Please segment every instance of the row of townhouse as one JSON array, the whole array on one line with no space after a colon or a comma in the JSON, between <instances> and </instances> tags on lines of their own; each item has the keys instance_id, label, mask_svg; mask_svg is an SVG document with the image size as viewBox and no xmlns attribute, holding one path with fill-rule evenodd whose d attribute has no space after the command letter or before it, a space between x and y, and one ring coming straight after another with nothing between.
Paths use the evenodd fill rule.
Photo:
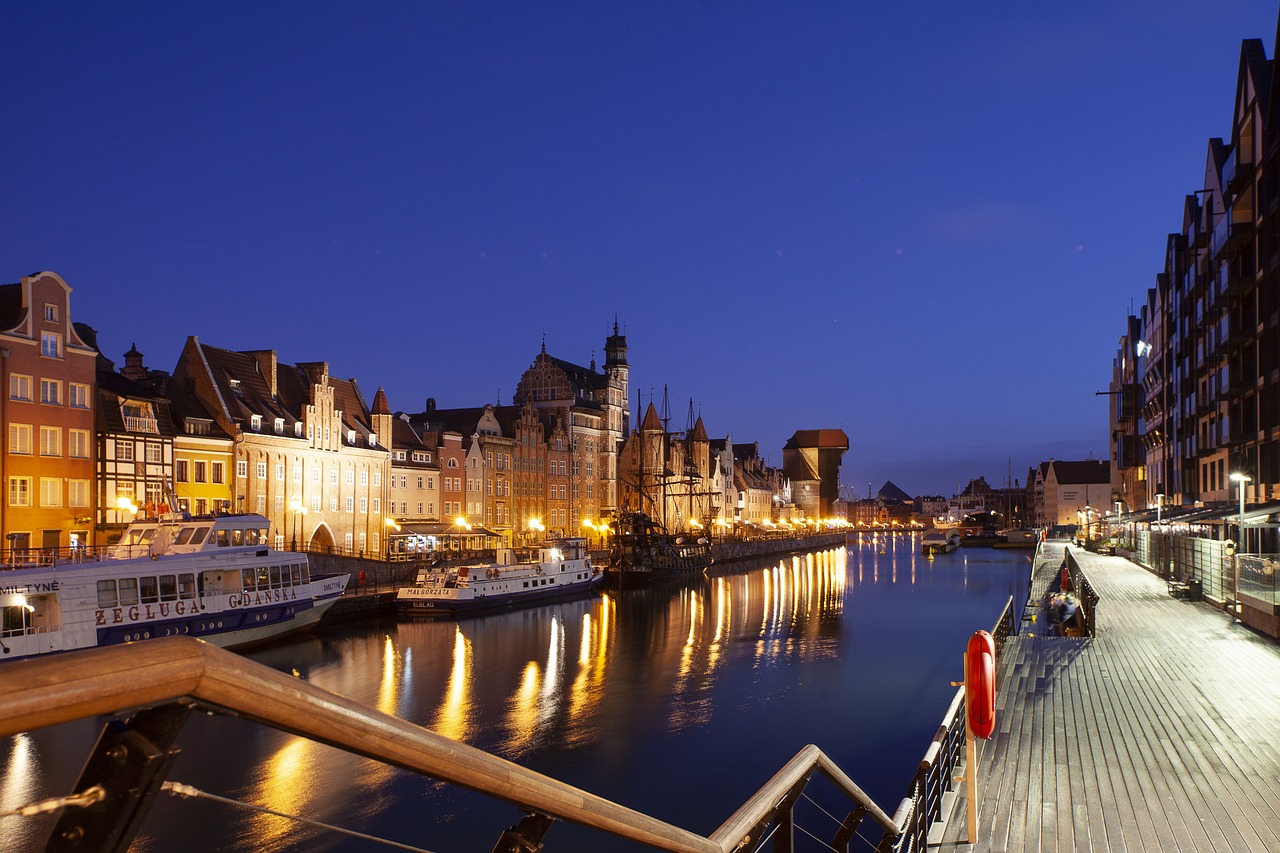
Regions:
<instances>
[{"instance_id":1,"label":"row of townhouse","mask_svg":"<svg viewBox=\"0 0 1280 853\"><path fill-rule=\"evenodd\" d=\"M1112 499L1125 513L1157 507L1231 507L1239 497L1256 506L1280 499L1280 162L1280 101L1275 60L1267 60L1261 40L1251 39L1242 42L1229 137L1208 139L1203 180L1183 197L1180 229L1167 235L1163 265L1138 312L1128 317L1111 370L1109 419Z\"/></svg>"},{"instance_id":2,"label":"row of townhouse","mask_svg":"<svg viewBox=\"0 0 1280 853\"><path fill-rule=\"evenodd\" d=\"M395 539L458 538L473 530L477 541L519 544L549 535L580 535L620 508L655 510L640 493L667 495L659 512L676 527L773 518L791 510L791 482L779 472L760 478L753 463L738 465L732 440L710 441L701 420L687 434L671 436L647 415L644 428L632 432L626 339L616 326L606 340L604 368L582 367L541 351L520 378L512 404L440 410L430 398L421 413L393 412L381 387L370 402L356 380L333 377L326 362L282 363L274 350L232 351L189 337L172 372L150 370L134 346L119 369L100 353L94 328L70 321L70 286L55 273L43 272L0 287L0 347L6 392L0 399L8 444L0 458L0 480L7 487L0 523L9 553L112 543L135 517L175 509L194 513L255 512L268 517L276 547L315 548L381 556ZM823 472L839 477L824 449ZM815 479L804 487L825 494L826 484Z\"/></svg>"}]
</instances>

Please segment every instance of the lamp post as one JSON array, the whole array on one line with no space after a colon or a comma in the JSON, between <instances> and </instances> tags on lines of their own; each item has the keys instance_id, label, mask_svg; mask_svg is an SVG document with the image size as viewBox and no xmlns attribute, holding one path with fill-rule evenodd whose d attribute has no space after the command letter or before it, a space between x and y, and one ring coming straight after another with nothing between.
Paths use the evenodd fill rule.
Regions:
<instances>
[{"instance_id":1,"label":"lamp post","mask_svg":"<svg viewBox=\"0 0 1280 853\"><path fill-rule=\"evenodd\" d=\"M290 501L290 509L294 515L293 533L291 550L297 552L297 546L298 532L300 524L300 517L304 509L300 499L296 497Z\"/></svg>"},{"instance_id":2,"label":"lamp post","mask_svg":"<svg viewBox=\"0 0 1280 853\"><path fill-rule=\"evenodd\" d=\"M1244 522L1245 500L1244 489L1246 483L1250 482L1252 478L1244 473L1237 472L1229 475L1229 479L1236 482L1238 486L1239 498L1238 533L1237 552L1244 552L1244 546L1243 537L1244 532L1243 527Z\"/></svg>"},{"instance_id":3,"label":"lamp post","mask_svg":"<svg viewBox=\"0 0 1280 853\"><path fill-rule=\"evenodd\" d=\"M392 553L392 531L400 531L402 527L391 518L388 517L384 519L384 524L387 529L387 545L386 549L387 559L390 560Z\"/></svg>"},{"instance_id":4,"label":"lamp post","mask_svg":"<svg viewBox=\"0 0 1280 853\"><path fill-rule=\"evenodd\" d=\"M1162 501L1164 497L1163 493L1159 493L1155 495L1157 503L1157 516L1156 520L1158 525L1161 521L1162 517Z\"/></svg>"}]
</instances>

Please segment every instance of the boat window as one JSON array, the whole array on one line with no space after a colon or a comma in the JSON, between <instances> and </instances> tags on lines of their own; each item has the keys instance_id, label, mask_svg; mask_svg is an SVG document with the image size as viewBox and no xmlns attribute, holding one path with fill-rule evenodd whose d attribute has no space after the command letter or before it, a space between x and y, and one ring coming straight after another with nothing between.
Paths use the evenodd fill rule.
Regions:
<instances>
[{"instance_id":1,"label":"boat window","mask_svg":"<svg viewBox=\"0 0 1280 853\"><path fill-rule=\"evenodd\" d=\"M304 563L299 566L301 573L301 583L310 583L309 564Z\"/></svg>"},{"instance_id":2,"label":"boat window","mask_svg":"<svg viewBox=\"0 0 1280 853\"><path fill-rule=\"evenodd\" d=\"M138 579L134 578L120 578L118 584L118 590L119 604L122 606L131 606L139 603Z\"/></svg>"},{"instance_id":3,"label":"boat window","mask_svg":"<svg viewBox=\"0 0 1280 853\"><path fill-rule=\"evenodd\" d=\"M146 576L138 578L141 593L140 598L143 603L153 603L159 600L157 581L156 576Z\"/></svg>"},{"instance_id":4,"label":"boat window","mask_svg":"<svg viewBox=\"0 0 1280 853\"><path fill-rule=\"evenodd\" d=\"M192 599L196 597L195 575L191 573L178 574L178 590L179 598L184 599Z\"/></svg>"},{"instance_id":5,"label":"boat window","mask_svg":"<svg viewBox=\"0 0 1280 853\"><path fill-rule=\"evenodd\" d=\"M258 590L267 590L270 586L270 574L267 567L259 567L257 570L257 578L256 585Z\"/></svg>"},{"instance_id":6,"label":"boat window","mask_svg":"<svg viewBox=\"0 0 1280 853\"><path fill-rule=\"evenodd\" d=\"M296 586L302 583L301 576L302 574L300 565L295 564L290 567L291 571L291 577L292 585Z\"/></svg>"},{"instance_id":7,"label":"boat window","mask_svg":"<svg viewBox=\"0 0 1280 853\"><path fill-rule=\"evenodd\" d=\"M244 537L245 531L239 529L231 531L232 538L230 543L234 546L240 546L245 544Z\"/></svg>"},{"instance_id":8,"label":"boat window","mask_svg":"<svg viewBox=\"0 0 1280 853\"><path fill-rule=\"evenodd\" d=\"M113 579L97 581L97 593L98 607L105 608L114 607L118 604L116 581Z\"/></svg>"},{"instance_id":9,"label":"boat window","mask_svg":"<svg viewBox=\"0 0 1280 853\"><path fill-rule=\"evenodd\" d=\"M195 532L193 528L186 527L180 531L175 542L176 545L186 545L191 538L193 533Z\"/></svg>"},{"instance_id":10,"label":"boat window","mask_svg":"<svg viewBox=\"0 0 1280 853\"><path fill-rule=\"evenodd\" d=\"M155 528L149 527L139 531L137 541L140 544L145 544L151 539L155 532Z\"/></svg>"},{"instance_id":11,"label":"boat window","mask_svg":"<svg viewBox=\"0 0 1280 853\"><path fill-rule=\"evenodd\" d=\"M195 529L194 534L191 540L191 545L200 545L205 539L209 531L209 527L200 527Z\"/></svg>"},{"instance_id":12,"label":"boat window","mask_svg":"<svg viewBox=\"0 0 1280 853\"><path fill-rule=\"evenodd\" d=\"M256 586L256 573L254 569L250 568L246 568L242 570L242 584L245 591L253 591Z\"/></svg>"},{"instance_id":13,"label":"boat window","mask_svg":"<svg viewBox=\"0 0 1280 853\"><path fill-rule=\"evenodd\" d=\"M259 531L255 529L245 530L245 544L251 546L258 545L260 540Z\"/></svg>"},{"instance_id":14,"label":"boat window","mask_svg":"<svg viewBox=\"0 0 1280 853\"><path fill-rule=\"evenodd\" d=\"M216 531L216 544L221 547L225 547L230 545L230 531L224 529Z\"/></svg>"},{"instance_id":15,"label":"boat window","mask_svg":"<svg viewBox=\"0 0 1280 853\"><path fill-rule=\"evenodd\" d=\"M163 575L158 578L159 583L160 599L163 601L173 601L177 599L177 585L176 576L172 575Z\"/></svg>"},{"instance_id":16,"label":"boat window","mask_svg":"<svg viewBox=\"0 0 1280 853\"><path fill-rule=\"evenodd\" d=\"M275 565L270 567L270 586L273 588L279 588L281 585L280 567Z\"/></svg>"},{"instance_id":17,"label":"boat window","mask_svg":"<svg viewBox=\"0 0 1280 853\"><path fill-rule=\"evenodd\" d=\"M7 637L21 636L25 634L28 626L29 612L25 606L7 606L0 609L0 636Z\"/></svg>"}]
</instances>

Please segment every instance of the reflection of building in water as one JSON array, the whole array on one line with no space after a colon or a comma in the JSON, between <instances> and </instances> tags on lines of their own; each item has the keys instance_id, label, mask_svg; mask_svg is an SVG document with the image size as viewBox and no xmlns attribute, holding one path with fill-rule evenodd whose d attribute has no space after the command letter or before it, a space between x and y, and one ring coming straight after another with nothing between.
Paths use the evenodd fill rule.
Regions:
<instances>
[{"instance_id":1,"label":"reflection of building in water","mask_svg":"<svg viewBox=\"0 0 1280 853\"><path fill-rule=\"evenodd\" d=\"M459 629L455 629L453 660L444 697L433 726L438 733L456 740L466 740L470 728L472 711L471 704L471 671L472 659L470 643Z\"/></svg>"}]
</instances>

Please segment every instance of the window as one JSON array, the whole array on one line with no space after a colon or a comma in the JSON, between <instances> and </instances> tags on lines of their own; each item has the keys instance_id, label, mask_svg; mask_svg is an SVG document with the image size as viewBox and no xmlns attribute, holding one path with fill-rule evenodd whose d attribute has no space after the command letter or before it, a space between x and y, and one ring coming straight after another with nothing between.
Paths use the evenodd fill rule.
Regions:
<instances>
[{"instance_id":1,"label":"window","mask_svg":"<svg viewBox=\"0 0 1280 853\"><path fill-rule=\"evenodd\" d=\"M318 464L317 466L313 468L312 475L312 482L318 484L322 482L322 473L321 469Z\"/></svg>"},{"instance_id":2,"label":"window","mask_svg":"<svg viewBox=\"0 0 1280 853\"><path fill-rule=\"evenodd\" d=\"M294 437L301 437L303 432L303 423L299 421L294 423Z\"/></svg>"},{"instance_id":3,"label":"window","mask_svg":"<svg viewBox=\"0 0 1280 853\"><path fill-rule=\"evenodd\" d=\"M40 426L40 456L61 456L61 429L57 427L50 427Z\"/></svg>"},{"instance_id":4,"label":"window","mask_svg":"<svg viewBox=\"0 0 1280 853\"><path fill-rule=\"evenodd\" d=\"M31 426L26 424L10 424L9 435L9 453L14 454L21 454L30 455L32 451L31 443L32 439Z\"/></svg>"},{"instance_id":5,"label":"window","mask_svg":"<svg viewBox=\"0 0 1280 853\"><path fill-rule=\"evenodd\" d=\"M421 517L423 513L423 506L424 506L422 502L418 502L416 506L418 516Z\"/></svg>"},{"instance_id":6,"label":"window","mask_svg":"<svg viewBox=\"0 0 1280 853\"><path fill-rule=\"evenodd\" d=\"M208 464L204 461L196 460L193 465L194 473L194 481L198 483L203 483L207 482L206 465Z\"/></svg>"},{"instance_id":7,"label":"window","mask_svg":"<svg viewBox=\"0 0 1280 853\"><path fill-rule=\"evenodd\" d=\"M266 510L266 496L262 494L256 495L256 511L260 514L265 514Z\"/></svg>"},{"instance_id":8,"label":"window","mask_svg":"<svg viewBox=\"0 0 1280 853\"><path fill-rule=\"evenodd\" d=\"M44 320L48 322L57 323L59 316L58 305L49 303L44 303Z\"/></svg>"},{"instance_id":9,"label":"window","mask_svg":"<svg viewBox=\"0 0 1280 853\"><path fill-rule=\"evenodd\" d=\"M135 457L134 452L134 445L132 441L122 441L118 440L115 442L116 450L116 461L133 461Z\"/></svg>"},{"instance_id":10,"label":"window","mask_svg":"<svg viewBox=\"0 0 1280 853\"><path fill-rule=\"evenodd\" d=\"M458 468L458 462L456 458L450 458L448 461L448 468Z\"/></svg>"},{"instance_id":11,"label":"window","mask_svg":"<svg viewBox=\"0 0 1280 853\"><path fill-rule=\"evenodd\" d=\"M368 497L361 497L359 500L359 511L362 513L367 513L368 509Z\"/></svg>"},{"instance_id":12,"label":"window","mask_svg":"<svg viewBox=\"0 0 1280 853\"><path fill-rule=\"evenodd\" d=\"M338 501L337 497L331 497L329 500L329 512L337 512L337 507Z\"/></svg>"},{"instance_id":13,"label":"window","mask_svg":"<svg viewBox=\"0 0 1280 853\"><path fill-rule=\"evenodd\" d=\"M49 332L41 332L41 355L45 357L54 358L62 358L61 336L57 334Z\"/></svg>"},{"instance_id":14,"label":"window","mask_svg":"<svg viewBox=\"0 0 1280 853\"><path fill-rule=\"evenodd\" d=\"M31 401L32 397L32 377L27 375L13 374L10 377L10 400Z\"/></svg>"},{"instance_id":15,"label":"window","mask_svg":"<svg viewBox=\"0 0 1280 853\"><path fill-rule=\"evenodd\" d=\"M375 471L373 483L374 487L381 487L381 471Z\"/></svg>"},{"instance_id":16,"label":"window","mask_svg":"<svg viewBox=\"0 0 1280 853\"><path fill-rule=\"evenodd\" d=\"M347 444L354 446L356 443L356 433L353 429L347 431Z\"/></svg>"},{"instance_id":17,"label":"window","mask_svg":"<svg viewBox=\"0 0 1280 853\"><path fill-rule=\"evenodd\" d=\"M151 463L163 463L163 446L155 443L148 443L145 447L145 454L146 462Z\"/></svg>"},{"instance_id":18,"label":"window","mask_svg":"<svg viewBox=\"0 0 1280 853\"><path fill-rule=\"evenodd\" d=\"M250 427L255 432L260 432L262 425L262 416L256 414L251 416Z\"/></svg>"},{"instance_id":19,"label":"window","mask_svg":"<svg viewBox=\"0 0 1280 853\"><path fill-rule=\"evenodd\" d=\"M275 434L279 435L283 435L284 431L284 422L283 418L276 418L274 421L274 430Z\"/></svg>"},{"instance_id":20,"label":"window","mask_svg":"<svg viewBox=\"0 0 1280 853\"><path fill-rule=\"evenodd\" d=\"M211 482L218 484L224 484L224 463L220 462L211 462Z\"/></svg>"},{"instance_id":21,"label":"window","mask_svg":"<svg viewBox=\"0 0 1280 853\"><path fill-rule=\"evenodd\" d=\"M267 479L267 464L265 461L257 462L256 469L256 474L258 479L263 480Z\"/></svg>"},{"instance_id":22,"label":"window","mask_svg":"<svg viewBox=\"0 0 1280 853\"><path fill-rule=\"evenodd\" d=\"M70 383L68 389L68 406L76 408L89 408L89 386L84 384Z\"/></svg>"},{"instance_id":23,"label":"window","mask_svg":"<svg viewBox=\"0 0 1280 853\"><path fill-rule=\"evenodd\" d=\"M404 461L406 458L406 452L402 450L398 450L393 452L393 458L398 461Z\"/></svg>"},{"instance_id":24,"label":"window","mask_svg":"<svg viewBox=\"0 0 1280 853\"><path fill-rule=\"evenodd\" d=\"M277 463L275 467L275 479L278 481L285 481L285 465L282 463Z\"/></svg>"},{"instance_id":25,"label":"window","mask_svg":"<svg viewBox=\"0 0 1280 853\"><path fill-rule=\"evenodd\" d=\"M339 471L335 468L329 471L329 485L337 485L339 481Z\"/></svg>"},{"instance_id":26,"label":"window","mask_svg":"<svg viewBox=\"0 0 1280 853\"><path fill-rule=\"evenodd\" d=\"M359 484L362 486L367 486L369 478L368 475L368 471L361 470L359 478Z\"/></svg>"},{"instance_id":27,"label":"window","mask_svg":"<svg viewBox=\"0 0 1280 853\"><path fill-rule=\"evenodd\" d=\"M344 508L346 512L354 512L354 499L351 495L344 498Z\"/></svg>"},{"instance_id":28,"label":"window","mask_svg":"<svg viewBox=\"0 0 1280 853\"><path fill-rule=\"evenodd\" d=\"M303 479L303 471L301 463L295 460L292 469L292 476L291 478L294 483L301 483Z\"/></svg>"},{"instance_id":29,"label":"window","mask_svg":"<svg viewBox=\"0 0 1280 853\"><path fill-rule=\"evenodd\" d=\"M373 513L380 513L380 498L374 496L373 501Z\"/></svg>"},{"instance_id":30,"label":"window","mask_svg":"<svg viewBox=\"0 0 1280 853\"><path fill-rule=\"evenodd\" d=\"M344 535L344 541L345 549L349 552L353 549L353 534L349 532Z\"/></svg>"},{"instance_id":31,"label":"window","mask_svg":"<svg viewBox=\"0 0 1280 853\"><path fill-rule=\"evenodd\" d=\"M348 468L344 473L343 479L345 484L350 485L354 484L354 471Z\"/></svg>"},{"instance_id":32,"label":"window","mask_svg":"<svg viewBox=\"0 0 1280 853\"><path fill-rule=\"evenodd\" d=\"M317 513L321 511L321 497L318 495L313 495L310 500L310 510Z\"/></svg>"},{"instance_id":33,"label":"window","mask_svg":"<svg viewBox=\"0 0 1280 853\"><path fill-rule=\"evenodd\" d=\"M236 460L236 474L237 478L247 478L247 460Z\"/></svg>"},{"instance_id":34,"label":"window","mask_svg":"<svg viewBox=\"0 0 1280 853\"><path fill-rule=\"evenodd\" d=\"M31 477L10 477L9 486L9 505L25 507L30 505Z\"/></svg>"},{"instance_id":35,"label":"window","mask_svg":"<svg viewBox=\"0 0 1280 853\"><path fill-rule=\"evenodd\" d=\"M40 505L46 507L60 507L62 504L62 481L58 478L40 478Z\"/></svg>"},{"instance_id":36,"label":"window","mask_svg":"<svg viewBox=\"0 0 1280 853\"><path fill-rule=\"evenodd\" d=\"M72 458L89 458L89 431L85 430L68 429L68 456Z\"/></svg>"},{"instance_id":37,"label":"window","mask_svg":"<svg viewBox=\"0 0 1280 853\"><path fill-rule=\"evenodd\" d=\"M188 461L180 459L175 461L175 479L179 482L189 482Z\"/></svg>"}]
</instances>

